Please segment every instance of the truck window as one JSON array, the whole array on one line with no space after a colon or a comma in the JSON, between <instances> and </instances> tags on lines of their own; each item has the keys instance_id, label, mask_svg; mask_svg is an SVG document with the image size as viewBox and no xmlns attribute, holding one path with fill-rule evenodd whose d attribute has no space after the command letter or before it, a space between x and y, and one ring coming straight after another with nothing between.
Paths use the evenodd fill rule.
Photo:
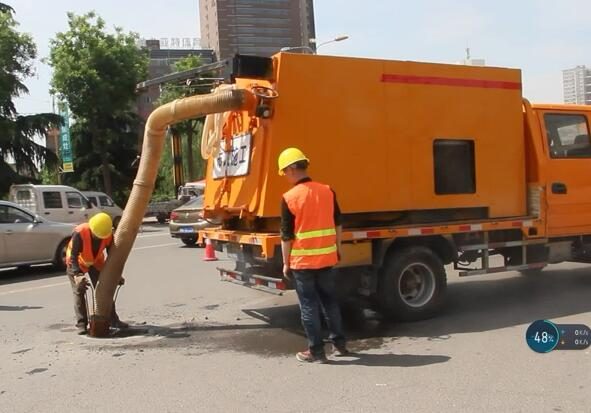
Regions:
<instances>
[{"instance_id":1,"label":"truck window","mask_svg":"<svg viewBox=\"0 0 591 413\"><path fill-rule=\"evenodd\" d=\"M544 118L550 156L553 158L586 158L591 157L591 144L588 124L585 116L581 115L563 114L545 114Z\"/></svg>"},{"instance_id":2,"label":"truck window","mask_svg":"<svg viewBox=\"0 0 591 413\"><path fill-rule=\"evenodd\" d=\"M87 198L94 206L98 206L97 200L96 197L92 196L87 196Z\"/></svg>"},{"instance_id":3,"label":"truck window","mask_svg":"<svg viewBox=\"0 0 591 413\"><path fill-rule=\"evenodd\" d=\"M69 209L70 208L78 209L83 207L84 203L81 195L75 192L68 192L66 193L68 205Z\"/></svg>"},{"instance_id":4,"label":"truck window","mask_svg":"<svg viewBox=\"0 0 591 413\"><path fill-rule=\"evenodd\" d=\"M31 192L28 190L18 190L16 193L16 200L19 201L30 201L31 199Z\"/></svg>"},{"instance_id":5,"label":"truck window","mask_svg":"<svg viewBox=\"0 0 591 413\"><path fill-rule=\"evenodd\" d=\"M44 191L43 193L43 197L44 207L47 209L61 209L63 206L61 197L61 193L57 191Z\"/></svg>"},{"instance_id":6,"label":"truck window","mask_svg":"<svg viewBox=\"0 0 591 413\"><path fill-rule=\"evenodd\" d=\"M112 200L106 196L100 196L99 194L100 205L104 207L112 207L114 204Z\"/></svg>"},{"instance_id":7,"label":"truck window","mask_svg":"<svg viewBox=\"0 0 591 413\"><path fill-rule=\"evenodd\" d=\"M476 193L474 142L473 140L460 140L436 139L433 147L434 167L435 191L436 195L462 194L471 194Z\"/></svg>"}]
</instances>

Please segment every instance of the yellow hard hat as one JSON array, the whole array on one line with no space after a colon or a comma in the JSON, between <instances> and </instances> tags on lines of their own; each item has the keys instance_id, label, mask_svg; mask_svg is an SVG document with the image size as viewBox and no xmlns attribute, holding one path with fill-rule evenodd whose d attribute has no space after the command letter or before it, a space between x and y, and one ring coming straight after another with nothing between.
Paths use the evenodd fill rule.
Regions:
<instances>
[{"instance_id":1,"label":"yellow hard hat","mask_svg":"<svg viewBox=\"0 0 591 413\"><path fill-rule=\"evenodd\" d=\"M97 214L90 218L89 222L89 226L92 234L98 238L103 239L107 238L112 235L112 219L107 213L102 212Z\"/></svg>"},{"instance_id":2,"label":"yellow hard hat","mask_svg":"<svg viewBox=\"0 0 591 413\"><path fill-rule=\"evenodd\" d=\"M287 148L279 155L278 160L279 175L284 175L283 170L289 166L297 162L305 160L309 163L310 161L300 149L294 148Z\"/></svg>"}]
</instances>

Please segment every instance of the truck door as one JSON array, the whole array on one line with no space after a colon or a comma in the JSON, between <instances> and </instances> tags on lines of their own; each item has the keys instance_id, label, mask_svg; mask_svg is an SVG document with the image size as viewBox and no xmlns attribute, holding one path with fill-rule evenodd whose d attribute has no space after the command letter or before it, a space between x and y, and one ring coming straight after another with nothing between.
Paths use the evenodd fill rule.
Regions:
<instances>
[{"instance_id":1,"label":"truck door","mask_svg":"<svg viewBox=\"0 0 591 413\"><path fill-rule=\"evenodd\" d=\"M549 158L547 173L546 193L548 206L547 214L548 228L548 235L553 236L584 234L591 234L591 145L588 113L562 110L543 111L542 126L546 137L547 151Z\"/></svg>"},{"instance_id":2,"label":"truck door","mask_svg":"<svg viewBox=\"0 0 591 413\"><path fill-rule=\"evenodd\" d=\"M89 217L89 209L92 209L92 207L87 200L79 192L70 191L66 192L67 206L67 222L72 223L81 223L87 221Z\"/></svg>"},{"instance_id":3,"label":"truck door","mask_svg":"<svg viewBox=\"0 0 591 413\"><path fill-rule=\"evenodd\" d=\"M41 195L38 199L38 213L40 215L48 220L58 222L69 222L65 219L67 215L64 206L63 191L57 190L41 190Z\"/></svg>"}]
</instances>

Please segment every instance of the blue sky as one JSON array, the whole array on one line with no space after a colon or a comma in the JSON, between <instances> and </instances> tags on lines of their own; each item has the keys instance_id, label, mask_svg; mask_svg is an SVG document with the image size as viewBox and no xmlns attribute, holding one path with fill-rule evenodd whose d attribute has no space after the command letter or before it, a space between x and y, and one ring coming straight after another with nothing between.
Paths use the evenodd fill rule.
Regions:
<instances>
[{"instance_id":1,"label":"blue sky","mask_svg":"<svg viewBox=\"0 0 591 413\"><path fill-rule=\"evenodd\" d=\"M591 65L591 0L514 0L478 1L455 0L445 1L423 0L406 1L388 0L315 0L317 37L320 41L330 39L339 34L348 34L349 40L324 46L319 52L336 55L455 63L464 58L466 47L470 47L473 58L486 58L488 65L522 68L523 72L524 95L534 102L562 102L562 69L584 64ZM40 59L47 56L49 41L56 33L67 29L66 12L71 11L78 13L94 10L105 19L110 26L121 26L127 31L134 31L147 38L176 37L199 37L198 0L174 0L166 2L150 0L3 0L15 8L21 30L32 34L38 46ZM38 62L36 77L26 81L31 93L17 102L19 110L25 114L51 110L48 92L51 69Z\"/></svg>"}]
</instances>

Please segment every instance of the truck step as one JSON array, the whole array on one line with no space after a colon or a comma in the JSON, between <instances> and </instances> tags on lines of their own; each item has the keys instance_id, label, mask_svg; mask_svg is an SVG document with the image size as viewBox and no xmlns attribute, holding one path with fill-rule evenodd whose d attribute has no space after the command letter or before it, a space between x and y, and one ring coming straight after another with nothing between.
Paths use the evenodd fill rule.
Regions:
<instances>
[{"instance_id":1,"label":"truck step","mask_svg":"<svg viewBox=\"0 0 591 413\"><path fill-rule=\"evenodd\" d=\"M457 248L461 252L482 250L485 249L489 249L505 248L522 246L527 245L545 244L549 241L543 237L539 239L523 240L510 241L504 242L495 242L461 246Z\"/></svg>"},{"instance_id":2,"label":"truck step","mask_svg":"<svg viewBox=\"0 0 591 413\"><path fill-rule=\"evenodd\" d=\"M543 268L547 265L546 261L541 263L533 263L522 265L510 266L500 267L496 267L485 269L478 269L462 271L459 272L459 276L462 277L478 275L497 273L512 271L519 271L531 269L539 269Z\"/></svg>"},{"instance_id":3,"label":"truck step","mask_svg":"<svg viewBox=\"0 0 591 413\"><path fill-rule=\"evenodd\" d=\"M221 280L232 282L236 284L266 292L276 295L283 295L283 293L287 288L287 287L283 279L254 274L248 274L241 272L229 270L218 267L217 269L220 273Z\"/></svg>"}]
</instances>

